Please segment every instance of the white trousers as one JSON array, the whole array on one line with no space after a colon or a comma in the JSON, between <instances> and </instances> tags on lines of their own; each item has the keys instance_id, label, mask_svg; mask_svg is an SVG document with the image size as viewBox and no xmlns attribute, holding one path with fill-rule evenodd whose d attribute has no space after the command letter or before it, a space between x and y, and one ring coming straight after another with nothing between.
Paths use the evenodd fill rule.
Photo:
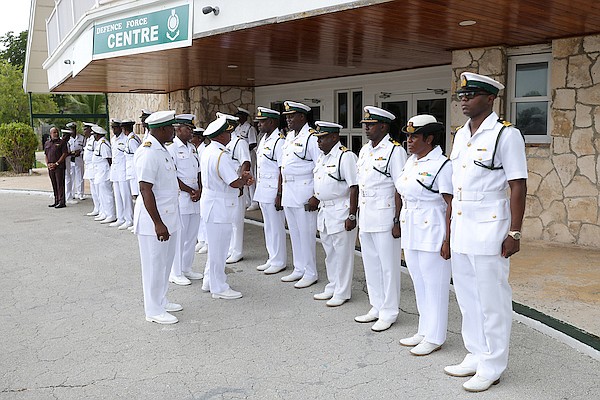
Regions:
<instances>
[{"instance_id":1,"label":"white trousers","mask_svg":"<svg viewBox=\"0 0 600 400\"><path fill-rule=\"evenodd\" d=\"M509 272L509 260L499 255L472 255L453 252L451 259L453 280L456 296L462 315L462 334L465 347L469 353L463 362L465 366L476 368L478 374L487 379L492 380L497 380L506 368L508 363L509 343L512 324L512 291L508 282Z\"/></svg>"},{"instance_id":2,"label":"white trousers","mask_svg":"<svg viewBox=\"0 0 600 400\"><path fill-rule=\"evenodd\" d=\"M274 203L259 203L264 221L263 229L264 229L265 240L268 256L268 263L272 266L279 268L285 266L287 262L287 257L285 223L285 215L283 211L276 211Z\"/></svg>"},{"instance_id":3,"label":"white trousers","mask_svg":"<svg viewBox=\"0 0 600 400\"><path fill-rule=\"evenodd\" d=\"M98 194L101 208L100 212L107 217L114 218L115 216L115 206L113 192L113 187L112 182L108 181L104 181L97 184Z\"/></svg>"},{"instance_id":4,"label":"white trousers","mask_svg":"<svg viewBox=\"0 0 600 400\"><path fill-rule=\"evenodd\" d=\"M100 208L100 203L98 190L97 186L94 182L94 179L89 179L89 184L92 197L92 199L94 207L93 212L100 212L101 206Z\"/></svg>"},{"instance_id":5,"label":"white trousers","mask_svg":"<svg viewBox=\"0 0 600 400\"><path fill-rule=\"evenodd\" d=\"M179 232L175 255L171 271L171 275L180 276L184 273L191 272L195 253L195 246L197 238L198 229L200 222L200 213L196 214L181 214L181 228Z\"/></svg>"},{"instance_id":6,"label":"white trousers","mask_svg":"<svg viewBox=\"0 0 600 400\"><path fill-rule=\"evenodd\" d=\"M206 234L206 224L202 218L200 218L200 222L199 227L197 234L197 239L199 243L203 243L205 244L207 243Z\"/></svg>"},{"instance_id":7,"label":"white trousers","mask_svg":"<svg viewBox=\"0 0 600 400\"><path fill-rule=\"evenodd\" d=\"M129 184L130 190L132 196L138 196L139 194L139 184L135 178L134 178L127 180L128 184Z\"/></svg>"},{"instance_id":8,"label":"white trousers","mask_svg":"<svg viewBox=\"0 0 600 400\"><path fill-rule=\"evenodd\" d=\"M305 211L303 207L284 207L285 216L288 223L292 248L294 272L302 273L304 278L313 280L318 278L316 266L316 239L317 211L311 212Z\"/></svg>"},{"instance_id":9,"label":"white trousers","mask_svg":"<svg viewBox=\"0 0 600 400\"><path fill-rule=\"evenodd\" d=\"M70 157L67 157L67 167L65 173L65 199L70 200L74 198L81 198L83 195L83 162L70 162Z\"/></svg>"},{"instance_id":10,"label":"white trousers","mask_svg":"<svg viewBox=\"0 0 600 400\"><path fill-rule=\"evenodd\" d=\"M350 299L354 265L354 252L358 228L356 228L351 231L343 231L329 235L325 230L320 232L321 241L326 254L325 262L327 275L329 281L324 290L325 293L333 294L333 298L343 300Z\"/></svg>"},{"instance_id":11,"label":"white trousers","mask_svg":"<svg viewBox=\"0 0 600 400\"><path fill-rule=\"evenodd\" d=\"M168 280L170 269L175 254L178 232L170 232L170 236L169 240L162 242L158 241L156 235L137 235L139 244L141 264L144 301L144 307L146 316L154 316L163 313L168 302L166 295L168 288Z\"/></svg>"},{"instance_id":12,"label":"white trousers","mask_svg":"<svg viewBox=\"0 0 600 400\"><path fill-rule=\"evenodd\" d=\"M226 281L225 265L228 247L231 239L232 227L232 223L222 223L206 222L206 231L211 233L207 235L208 251L208 255L204 275L204 282L206 282L208 277L209 287L211 293L222 293L230 288Z\"/></svg>"},{"instance_id":13,"label":"white trousers","mask_svg":"<svg viewBox=\"0 0 600 400\"><path fill-rule=\"evenodd\" d=\"M427 342L439 345L443 344L446 339L448 316L449 290L451 271L451 261L443 259L438 252L433 252L404 249L405 260L414 285L416 301L419 317L418 334L423 336Z\"/></svg>"},{"instance_id":14,"label":"white trousers","mask_svg":"<svg viewBox=\"0 0 600 400\"><path fill-rule=\"evenodd\" d=\"M401 264L401 243L400 238L394 239L390 230L385 232L359 232L362 256L370 304L373 308L369 311L370 315L377 317L383 321L391 323L395 322L399 312L400 292L401 274L400 270Z\"/></svg>"},{"instance_id":15,"label":"white trousers","mask_svg":"<svg viewBox=\"0 0 600 400\"><path fill-rule=\"evenodd\" d=\"M234 216L235 220L232 224L232 234L231 239L228 250L228 253L231 257L236 258L243 256L243 248L244 226L244 219L246 207L246 199L244 195L237 197L237 204L235 207Z\"/></svg>"},{"instance_id":16,"label":"white trousers","mask_svg":"<svg viewBox=\"0 0 600 400\"><path fill-rule=\"evenodd\" d=\"M246 204L249 206L254 203L254 196L256 188L256 182L252 185L244 188L244 195L246 199ZM251 164L251 173L253 177L257 178L257 156L255 150L250 150Z\"/></svg>"},{"instance_id":17,"label":"white trousers","mask_svg":"<svg viewBox=\"0 0 600 400\"><path fill-rule=\"evenodd\" d=\"M116 214L118 221L127 222L131 222L132 224L133 218L133 202L132 202L130 186L128 181L116 181L111 183L113 183L114 193L116 208Z\"/></svg>"}]
</instances>

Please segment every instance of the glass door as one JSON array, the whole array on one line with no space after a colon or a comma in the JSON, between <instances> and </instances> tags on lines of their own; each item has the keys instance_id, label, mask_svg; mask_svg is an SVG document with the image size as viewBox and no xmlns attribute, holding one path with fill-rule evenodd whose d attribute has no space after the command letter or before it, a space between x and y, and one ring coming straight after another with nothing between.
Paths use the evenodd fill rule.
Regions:
<instances>
[{"instance_id":1,"label":"glass door","mask_svg":"<svg viewBox=\"0 0 600 400\"><path fill-rule=\"evenodd\" d=\"M390 136L397 141L401 143L406 149L406 136L402 133L401 129L405 126L412 111L412 95L393 95L383 100L382 99L380 107L390 112L396 116L396 118L392 123L390 127Z\"/></svg>"}]
</instances>

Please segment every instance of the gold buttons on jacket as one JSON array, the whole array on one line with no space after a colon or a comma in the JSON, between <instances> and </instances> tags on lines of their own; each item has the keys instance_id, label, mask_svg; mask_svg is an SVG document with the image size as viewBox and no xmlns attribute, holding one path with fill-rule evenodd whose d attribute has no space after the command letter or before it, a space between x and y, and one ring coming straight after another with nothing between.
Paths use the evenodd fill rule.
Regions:
<instances>
[{"instance_id":1,"label":"gold buttons on jacket","mask_svg":"<svg viewBox=\"0 0 600 400\"><path fill-rule=\"evenodd\" d=\"M462 215L462 213L463 212L459 211L458 210L457 215Z\"/></svg>"}]
</instances>

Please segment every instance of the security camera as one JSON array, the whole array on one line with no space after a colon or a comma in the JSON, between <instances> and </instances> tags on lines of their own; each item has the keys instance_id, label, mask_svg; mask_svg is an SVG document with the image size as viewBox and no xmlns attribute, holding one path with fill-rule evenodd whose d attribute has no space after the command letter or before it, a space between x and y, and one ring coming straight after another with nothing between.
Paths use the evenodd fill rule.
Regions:
<instances>
[{"instance_id":1,"label":"security camera","mask_svg":"<svg viewBox=\"0 0 600 400\"><path fill-rule=\"evenodd\" d=\"M219 13L219 8L217 7L207 6L202 8L202 12L206 15L211 13L212 12L215 14L213 15L218 15Z\"/></svg>"}]
</instances>

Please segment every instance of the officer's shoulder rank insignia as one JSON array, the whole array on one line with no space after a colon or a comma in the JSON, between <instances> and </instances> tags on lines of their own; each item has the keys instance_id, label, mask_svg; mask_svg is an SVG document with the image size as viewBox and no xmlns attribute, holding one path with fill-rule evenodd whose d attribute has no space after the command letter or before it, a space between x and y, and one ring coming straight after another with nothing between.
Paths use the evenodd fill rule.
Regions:
<instances>
[{"instance_id":1,"label":"officer's shoulder rank insignia","mask_svg":"<svg viewBox=\"0 0 600 400\"><path fill-rule=\"evenodd\" d=\"M513 125L512 123L502 119L498 119L498 122L502 124L503 126L508 127L512 126Z\"/></svg>"},{"instance_id":2,"label":"officer's shoulder rank insignia","mask_svg":"<svg viewBox=\"0 0 600 400\"><path fill-rule=\"evenodd\" d=\"M286 135L282 132L279 133L279 138L284 139L286 138Z\"/></svg>"},{"instance_id":3,"label":"officer's shoulder rank insignia","mask_svg":"<svg viewBox=\"0 0 600 400\"><path fill-rule=\"evenodd\" d=\"M389 141L395 146L401 146L401 143L392 138L389 138Z\"/></svg>"},{"instance_id":4,"label":"officer's shoulder rank insignia","mask_svg":"<svg viewBox=\"0 0 600 400\"><path fill-rule=\"evenodd\" d=\"M345 152L349 150L348 148L342 145L339 149L343 152Z\"/></svg>"},{"instance_id":5,"label":"officer's shoulder rank insignia","mask_svg":"<svg viewBox=\"0 0 600 400\"><path fill-rule=\"evenodd\" d=\"M143 143L143 147L150 147L152 146L152 142L148 141L147 141Z\"/></svg>"},{"instance_id":6,"label":"officer's shoulder rank insignia","mask_svg":"<svg viewBox=\"0 0 600 400\"><path fill-rule=\"evenodd\" d=\"M318 132L314 129L312 128L309 128L309 135L313 135L314 134Z\"/></svg>"}]
</instances>

